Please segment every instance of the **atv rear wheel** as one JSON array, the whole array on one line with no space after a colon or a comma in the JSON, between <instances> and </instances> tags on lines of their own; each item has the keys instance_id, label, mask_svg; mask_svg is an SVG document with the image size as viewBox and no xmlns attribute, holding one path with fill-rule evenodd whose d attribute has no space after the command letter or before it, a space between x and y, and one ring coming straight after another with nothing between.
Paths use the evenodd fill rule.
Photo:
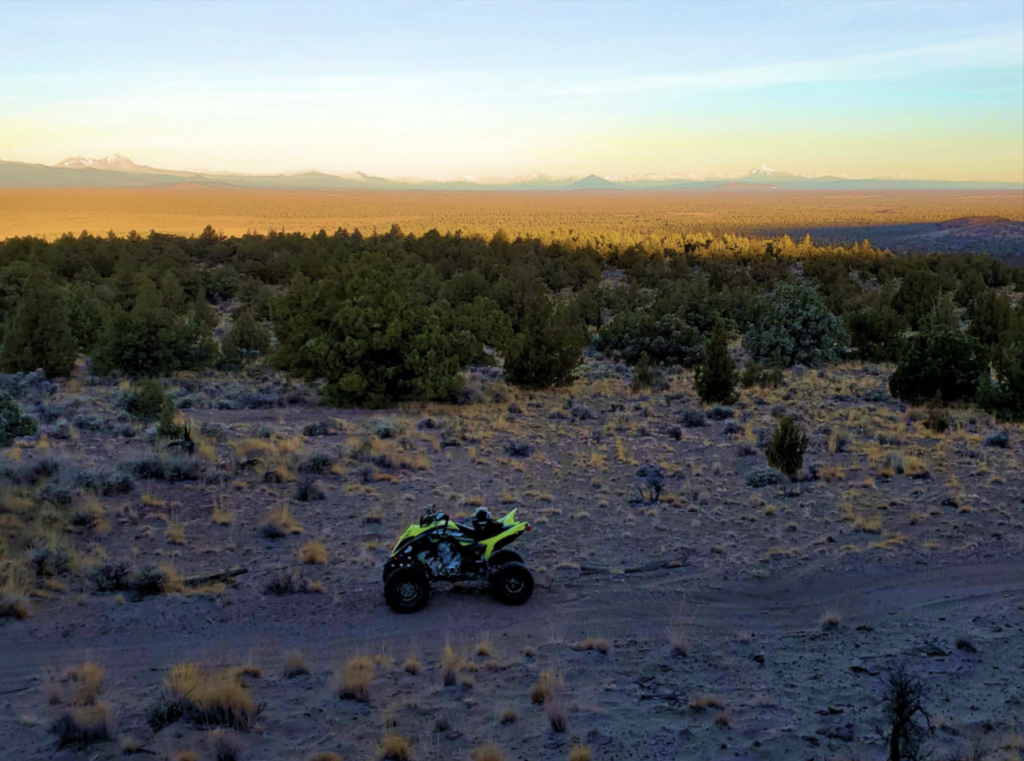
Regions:
<instances>
[{"instance_id":1,"label":"atv rear wheel","mask_svg":"<svg viewBox=\"0 0 1024 761\"><path fill-rule=\"evenodd\" d=\"M516 562L526 564L521 555L515 551L510 549L502 549L493 553L488 561L491 568L495 569L509 562Z\"/></svg>"},{"instance_id":2,"label":"atv rear wheel","mask_svg":"<svg viewBox=\"0 0 1024 761\"><path fill-rule=\"evenodd\" d=\"M491 583L495 594L500 601L509 605L520 605L526 602L532 594L534 582L531 572L522 562L510 562L502 565L493 571L491 578Z\"/></svg>"},{"instance_id":3,"label":"atv rear wheel","mask_svg":"<svg viewBox=\"0 0 1024 761\"><path fill-rule=\"evenodd\" d=\"M384 583L384 595L387 603L396 613L413 613L424 607L428 601L430 589L426 575L420 569L406 567L396 569L388 575Z\"/></svg>"}]
</instances>

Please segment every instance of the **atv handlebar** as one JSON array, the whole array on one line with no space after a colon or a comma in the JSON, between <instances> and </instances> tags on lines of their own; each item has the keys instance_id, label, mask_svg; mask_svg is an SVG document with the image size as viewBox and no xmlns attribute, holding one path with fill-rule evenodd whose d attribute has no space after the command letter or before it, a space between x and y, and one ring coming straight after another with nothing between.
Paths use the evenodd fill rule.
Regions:
<instances>
[{"instance_id":1,"label":"atv handlebar","mask_svg":"<svg viewBox=\"0 0 1024 761\"><path fill-rule=\"evenodd\" d=\"M438 511L434 505L430 505L425 508L420 518L420 525L425 526L444 520L446 528L449 521L449 516L445 513L441 511Z\"/></svg>"}]
</instances>

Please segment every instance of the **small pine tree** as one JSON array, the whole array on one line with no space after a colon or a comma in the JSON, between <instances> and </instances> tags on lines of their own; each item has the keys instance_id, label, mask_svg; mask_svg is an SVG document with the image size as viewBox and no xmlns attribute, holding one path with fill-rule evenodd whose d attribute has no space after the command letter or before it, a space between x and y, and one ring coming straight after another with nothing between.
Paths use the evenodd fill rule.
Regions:
<instances>
[{"instance_id":1,"label":"small pine tree","mask_svg":"<svg viewBox=\"0 0 1024 761\"><path fill-rule=\"evenodd\" d=\"M582 353L588 341L588 334L585 326L576 313L573 305L553 305L546 295L540 294L527 307L518 332L512 337L504 357L505 377L510 383L527 388L540 388L571 385L574 380L573 372L582 359Z\"/></svg>"},{"instance_id":2,"label":"small pine tree","mask_svg":"<svg viewBox=\"0 0 1024 761\"><path fill-rule=\"evenodd\" d=\"M732 404L737 398L736 387L738 376L735 363L729 354L727 334L723 321L718 320L706 345L704 361L695 369L695 389L704 404Z\"/></svg>"},{"instance_id":3,"label":"small pine tree","mask_svg":"<svg viewBox=\"0 0 1024 761\"><path fill-rule=\"evenodd\" d=\"M768 464L792 478L799 471L803 464L803 457L809 440L802 432L792 417L787 416L782 418L772 437L771 441L766 451Z\"/></svg>"},{"instance_id":4,"label":"small pine tree","mask_svg":"<svg viewBox=\"0 0 1024 761\"><path fill-rule=\"evenodd\" d=\"M0 364L6 372L30 372L41 368L48 377L70 375L73 370L78 348L62 306L62 298L59 289L49 283L46 274L36 269L27 278L24 289L3 340Z\"/></svg>"},{"instance_id":5,"label":"small pine tree","mask_svg":"<svg viewBox=\"0 0 1024 761\"><path fill-rule=\"evenodd\" d=\"M636 392L642 389L653 389L657 390L664 387L664 378L660 368L655 364L651 363L649 356L646 352L642 353L639 361L634 369L634 371L630 386L632 391Z\"/></svg>"},{"instance_id":6,"label":"small pine tree","mask_svg":"<svg viewBox=\"0 0 1024 761\"><path fill-rule=\"evenodd\" d=\"M0 446L4 447L9 446L17 437L33 435L38 430L34 420L22 414L18 405L8 394L0 393Z\"/></svg>"},{"instance_id":7,"label":"small pine tree","mask_svg":"<svg viewBox=\"0 0 1024 761\"><path fill-rule=\"evenodd\" d=\"M157 380L151 378L147 378L140 381L128 403L128 411L135 417L144 422L162 422L170 416L172 419L175 409L174 404L164 391Z\"/></svg>"},{"instance_id":8,"label":"small pine tree","mask_svg":"<svg viewBox=\"0 0 1024 761\"><path fill-rule=\"evenodd\" d=\"M250 359L266 353L270 345L270 334L256 322L249 310L244 309L236 318L234 323L224 337L221 348L224 362L229 365L238 365L243 364Z\"/></svg>"}]
</instances>

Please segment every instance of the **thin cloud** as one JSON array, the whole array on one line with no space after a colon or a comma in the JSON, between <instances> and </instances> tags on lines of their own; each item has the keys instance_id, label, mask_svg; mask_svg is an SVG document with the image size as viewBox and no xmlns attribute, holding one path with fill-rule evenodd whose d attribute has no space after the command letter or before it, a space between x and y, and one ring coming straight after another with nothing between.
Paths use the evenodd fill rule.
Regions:
<instances>
[{"instance_id":1,"label":"thin cloud","mask_svg":"<svg viewBox=\"0 0 1024 761\"><path fill-rule=\"evenodd\" d=\"M830 59L742 67L714 71L669 75L621 77L600 80L573 82L546 88L541 92L546 96L607 95L646 91L669 90L707 91L755 88L836 81L871 81L907 78L934 71L1012 67L1024 67L1024 39L1019 35L1007 33L942 44L887 52L859 54Z\"/></svg>"}]
</instances>

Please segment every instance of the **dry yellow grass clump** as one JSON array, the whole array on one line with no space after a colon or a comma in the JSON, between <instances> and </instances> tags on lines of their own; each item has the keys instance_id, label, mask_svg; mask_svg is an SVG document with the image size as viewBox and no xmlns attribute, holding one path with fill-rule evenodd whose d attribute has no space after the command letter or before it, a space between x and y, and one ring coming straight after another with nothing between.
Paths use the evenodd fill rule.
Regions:
<instances>
[{"instance_id":1,"label":"dry yellow grass clump","mask_svg":"<svg viewBox=\"0 0 1024 761\"><path fill-rule=\"evenodd\" d=\"M444 651L442 657L442 668L443 682L445 686L452 686L457 683L459 673L465 664L463 657L453 649L450 642L446 642Z\"/></svg>"},{"instance_id":2,"label":"dry yellow grass clump","mask_svg":"<svg viewBox=\"0 0 1024 761\"><path fill-rule=\"evenodd\" d=\"M711 708L723 708L723 698L713 694L698 693L691 698L689 702L690 708L695 711L702 711Z\"/></svg>"},{"instance_id":3,"label":"dry yellow grass clump","mask_svg":"<svg viewBox=\"0 0 1024 761\"><path fill-rule=\"evenodd\" d=\"M319 565L325 563L328 555L326 547L321 543L312 541L300 548L298 556L301 563Z\"/></svg>"},{"instance_id":4,"label":"dry yellow grass clump","mask_svg":"<svg viewBox=\"0 0 1024 761\"><path fill-rule=\"evenodd\" d=\"M530 691L530 699L532 703L544 704L550 701L564 684L563 678L550 671L544 671L539 674L538 680L532 687Z\"/></svg>"},{"instance_id":5,"label":"dry yellow grass clump","mask_svg":"<svg viewBox=\"0 0 1024 761\"><path fill-rule=\"evenodd\" d=\"M213 501L212 518L213 522L218 525L225 526L230 525L234 519L234 513L226 504L224 498L215 496Z\"/></svg>"},{"instance_id":6,"label":"dry yellow grass clump","mask_svg":"<svg viewBox=\"0 0 1024 761\"><path fill-rule=\"evenodd\" d=\"M579 745L570 749L568 756L568 761L591 761L593 753L591 747L583 745Z\"/></svg>"},{"instance_id":7,"label":"dry yellow grass clump","mask_svg":"<svg viewBox=\"0 0 1024 761\"><path fill-rule=\"evenodd\" d=\"M97 700L104 682L104 669L96 663L87 662L82 665L66 669L59 679L51 683L49 690L49 703L54 704L63 704L63 708L54 719L50 727L51 732L56 735L60 746L83 746L95 742L113 739L115 735L114 716L110 706Z\"/></svg>"},{"instance_id":8,"label":"dry yellow grass clump","mask_svg":"<svg viewBox=\"0 0 1024 761\"><path fill-rule=\"evenodd\" d=\"M264 536L271 538L279 538L290 535L301 533L303 529L302 525L295 519L287 505L280 505L271 509L262 528Z\"/></svg>"},{"instance_id":9,"label":"dry yellow grass clump","mask_svg":"<svg viewBox=\"0 0 1024 761\"><path fill-rule=\"evenodd\" d=\"M471 752L473 761L504 761L505 756L499 746L493 743L489 743L485 745L474 749Z\"/></svg>"},{"instance_id":10,"label":"dry yellow grass clump","mask_svg":"<svg viewBox=\"0 0 1024 761\"><path fill-rule=\"evenodd\" d=\"M609 640L602 638L587 638L578 642L573 645L573 650L578 651L596 651L605 654L611 653L612 645Z\"/></svg>"},{"instance_id":11,"label":"dry yellow grass clump","mask_svg":"<svg viewBox=\"0 0 1024 761\"><path fill-rule=\"evenodd\" d=\"M173 700L179 700L188 704L194 719L199 722L210 725L227 726L246 731L254 724L258 714L257 706L250 691L242 682L242 676L258 676L260 671L247 667L233 667L216 671L205 671L197 663L182 663L173 667L165 681L168 696Z\"/></svg>"},{"instance_id":12,"label":"dry yellow grass clump","mask_svg":"<svg viewBox=\"0 0 1024 761\"><path fill-rule=\"evenodd\" d=\"M410 761L413 757L412 748L411 744L407 739L400 735L394 734L386 734L383 739L378 749L377 757L378 761Z\"/></svg>"},{"instance_id":13,"label":"dry yellow grass clump","mask_svg":"<svg viewBox=\"0 0 1024 761\"><path fill-rule=\"evenodd\" d=\"M309 671L301 651L294 649L285 652L283 672L284 676L291 678L309 673Z\"/></svg>"},{"instance_id":14,"label":"dry yellow grass clump","mask_svg":"<svg viewBox=\"0 0 1024 761\"><path fill-rule=\"evenodd\" d=\"M375 667L373 659L368 656L357 656L347 662L340 676L339 697L368 702L370 698L370 686L375 673Z\"/></svg>"}]
</instances>

